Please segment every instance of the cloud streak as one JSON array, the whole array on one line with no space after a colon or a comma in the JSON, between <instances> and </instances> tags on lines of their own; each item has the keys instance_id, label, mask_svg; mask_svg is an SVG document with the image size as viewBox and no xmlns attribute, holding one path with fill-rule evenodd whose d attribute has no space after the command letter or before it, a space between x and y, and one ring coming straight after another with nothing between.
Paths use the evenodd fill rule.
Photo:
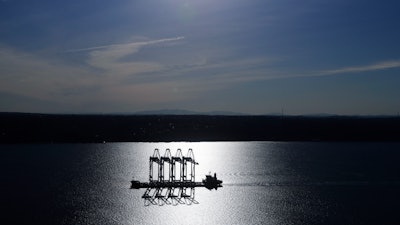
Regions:
<instances>
[{"instance_id":1,"label":"cloud streak","mask_svg":"<svg viewBox=\"0 0 400 225\"><path fill-rule=\"evenodd\" d=\"M392 61L388 61L380 62L368 65L361 66L355 67L347 67L331 70L322 71L322 72L318 74L323 75L330 75L348 73L367 72L372 71L383 70L387 69L400 68L400 60L396 60Z\"/></svg>"},{"instance_id":2,"label":"cloud streak","mask_svg":"<svg viewBox=\"0 0 400 225\"><path fill-rule=\"evenodd\" d=\"M164 70L164 66L158 62L146 61L137 62L130 60L120 60L123 58L134 54L140 51L143 46L146 46L164 43L175 42L184 39L184 37L173 37L175 38L170 38L154 40L143 42L136 42L125 44L119 44L93 47L81 49L72 50L76 52L83 51L88 51L89 57L87 61L88 65L100 69L104 70L108 75L117 76L125 76L148 72L152 72Z\"/></svg>"},{"instance_id":3,"label":"cloud streak","mask_svg":"<svg viewBox=\"0 0 400 225\"><path fill-rule=\"evenodd\" d=\"M79 52L88 51L105 49L110 48L122 48L129 47L127 48L134 47L138 47L148 45L161 43L166 42L176 41L184 39L183 35L178 37L170 38L154 40L150 41L140 42L134 42L122 44L116 44L97 46L85 48L73 49L67 50L64 52Z\"/></svg>"}]
</instances>

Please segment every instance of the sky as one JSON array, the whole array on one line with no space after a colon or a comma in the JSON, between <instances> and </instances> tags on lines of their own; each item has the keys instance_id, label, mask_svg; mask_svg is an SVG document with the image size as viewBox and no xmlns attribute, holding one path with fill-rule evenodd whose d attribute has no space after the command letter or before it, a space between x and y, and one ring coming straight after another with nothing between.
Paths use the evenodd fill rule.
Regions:
<instances>
[{"instance_id":1,"label":"sky","mask_svg":"<svg viewBox=\"0 0 400 225\"><path fill-rule=\"evenodd\" d=\"M123 0L104 1L100 0L0 0L0 112L66 113L122 113L166 109L182 109L202 112L215 111L229 111L258 115L284 112L289 115L303 115L324 113L346 115L399 115L400 108L400 0L302 0Z\"/></svg>"}]
</instances>

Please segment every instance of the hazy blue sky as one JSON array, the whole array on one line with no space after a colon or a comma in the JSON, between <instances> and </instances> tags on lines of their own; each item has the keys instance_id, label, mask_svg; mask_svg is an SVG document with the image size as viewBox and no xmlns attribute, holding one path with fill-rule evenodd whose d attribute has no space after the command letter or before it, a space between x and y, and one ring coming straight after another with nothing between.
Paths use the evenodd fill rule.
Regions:
<instances>
[{"instance_id":1,"label":"hazy blue sky","mask_svg":"<svg viewBox=\"0 0 400 225\"><path fill-rule=\"evenodd\" d=\"M396 115L400 109L400 1L380 0L195 0L67 0L0 0L0 111L73 113L108 112L129 112L170 108L203 111L221 110L257 114L279 112L283 109L288 114L334 113L339 114L377 114Z\"/></svg>"}]
</instances>

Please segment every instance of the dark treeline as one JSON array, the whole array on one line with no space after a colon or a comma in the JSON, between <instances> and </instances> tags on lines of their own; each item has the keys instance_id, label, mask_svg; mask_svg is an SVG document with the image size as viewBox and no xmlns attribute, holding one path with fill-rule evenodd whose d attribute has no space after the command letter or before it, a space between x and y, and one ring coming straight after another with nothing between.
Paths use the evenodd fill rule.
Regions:
<instances>
[{"instance_id":1,"label":"dark treeline","mask_svg":"<svg viewBox=\"0 0 400 225\"><path fill-rule=\"evenodd\" d=\"M217 116L195 115L83 115L32 114L17 113L0 113L0 143L38 143L61 142L94 142L169 141L256 141L260 140L269 141L400 141L400 117L351 117L343 116L321 117L287 116Z\"/></svg>"}]
</instances>

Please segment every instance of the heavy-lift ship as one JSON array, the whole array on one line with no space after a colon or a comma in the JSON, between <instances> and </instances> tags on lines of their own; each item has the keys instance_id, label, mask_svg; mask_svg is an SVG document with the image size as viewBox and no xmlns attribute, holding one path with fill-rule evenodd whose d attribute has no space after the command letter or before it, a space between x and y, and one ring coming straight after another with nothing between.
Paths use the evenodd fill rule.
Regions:
<instances>
[{"instance_id":1,"label":"heavy-lift ship","mask_svg":"<svg viewBox=\"0 0 400 225\"><path fill-rule=\"evenodd\" d=\"M149 159L149 182L142 182L135 180L131 180L131 189L135 189L146 188L146 190L142 197L146 202L156 205L180 203L182 204L190 202L191 203L197 203L194 199L194 188L199 187L204 187L210 190L214 189L216 190L220 187L222 187L222 181L217 179L216 172L214 176L210 175L206 175L206 178L201 181L203 182L195 182L195 166L199 164L194 159L193 149L189 149L186 156L183 156L181 149L177 149L175 156L172 156L169 148L165 150L164 156L161 156L158 149L155 149L153 154Z\"/></svg>"}]
</instances>

